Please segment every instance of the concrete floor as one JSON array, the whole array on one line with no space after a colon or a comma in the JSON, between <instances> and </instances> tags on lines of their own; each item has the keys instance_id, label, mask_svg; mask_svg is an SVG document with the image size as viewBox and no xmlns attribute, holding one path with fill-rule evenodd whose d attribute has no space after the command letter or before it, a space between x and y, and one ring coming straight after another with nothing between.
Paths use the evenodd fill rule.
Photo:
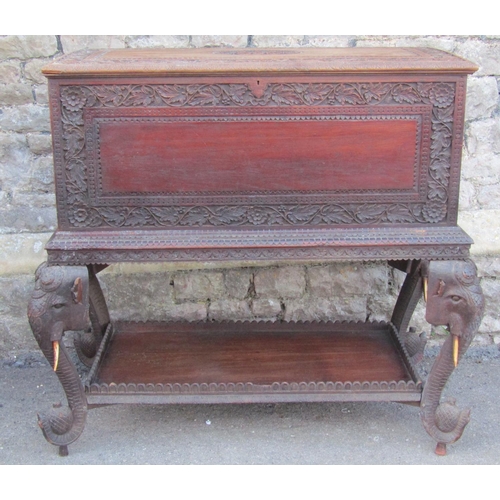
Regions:
<instances>
[{"instance_id":1,"label":"concrete floor","mask_svg":"<svg viewBox=\"0 0 500 500\"><path fill-rule=\"evenodd\" d=\"M472 348L459 366L449 382L446 393L457 398L458 406L472 408L472 418L461 440L450 446L446 458L434 455L434 443L421 426L418 408L394 403L353 403L153 406L111 406L94 409L89 412L85 431L75 443L69 446L69 457L59 457L56 448L46 442L36 422L36 411L48 411L53 403L65 399L57 380L39 352L0 362L0 464L500 464L500 352L493 346L489 348ZM433 359L427 355L420 367L424 377Z\"/></svg>"}]
</instances>

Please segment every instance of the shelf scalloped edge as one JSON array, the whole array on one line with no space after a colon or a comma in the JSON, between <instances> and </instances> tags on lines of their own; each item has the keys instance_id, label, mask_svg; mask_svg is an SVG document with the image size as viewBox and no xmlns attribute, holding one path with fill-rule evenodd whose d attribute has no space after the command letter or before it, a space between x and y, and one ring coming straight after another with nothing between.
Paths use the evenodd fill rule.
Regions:
<instances>
[{"instance_id":1,"label":"shelf scalloped edge","mask_svg":"<svg viewBox=\"0 0 500 500\"><path fill-rule=\"evenodd\" d=\"M173 394L178 395L187 394L192 395L215 394L234 394L297 393L309 393L370 392L420 392L422 388L422 382L416 383L412 381L402 381L362 382L357 381L353 382L277 382L267 385L254 384L250 382L246 383L231 383L159 384L130 383L90 384L87 390L91 394Z\"/></svg>"}]
</instances>

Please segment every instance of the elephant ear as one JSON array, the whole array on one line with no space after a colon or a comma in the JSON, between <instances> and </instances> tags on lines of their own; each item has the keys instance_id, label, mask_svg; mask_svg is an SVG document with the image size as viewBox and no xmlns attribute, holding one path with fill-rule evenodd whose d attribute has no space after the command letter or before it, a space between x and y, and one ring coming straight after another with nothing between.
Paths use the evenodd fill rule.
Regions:
<instances>
[{"instance_id":1,"label":"elephant ear","mask_svg":"<svg viewBox=\"0 0 500 500\"><path fill-rule=\"evenodd\" d=\"M74 303L79 304L81 304L83 299L83 285L81 277L77 277L74 282L73 286L71 290L72 296Z\"/></svg>"}]
</instances>

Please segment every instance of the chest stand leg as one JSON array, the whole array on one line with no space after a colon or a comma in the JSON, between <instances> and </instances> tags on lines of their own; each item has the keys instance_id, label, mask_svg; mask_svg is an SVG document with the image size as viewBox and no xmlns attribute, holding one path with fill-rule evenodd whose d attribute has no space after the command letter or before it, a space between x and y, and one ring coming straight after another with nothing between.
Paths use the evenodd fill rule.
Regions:
<instances>
[{"instance_id":1,"label":"chest stand leg","mask_svg":"<svg viewBox=\"0 0 500 500\"><path fill-rule=\"evenodd\" d=\"M87 330L90 324L89 313L89 275L86 267L69 267L49 266L44 263L37 269L35 277L35 287L28 304L28 317L31 328L40 348L57 375L67 398L68 406L54 405L54 409L48 415L38 414L38 422L47 441L59 447L60 456L68 455L67 446L76 440L84 429L87 411L87 403L83 387L75 367L62 341L65 331Z\"/></svg>"},{"instance_id":2,"label":"chest stand leg","mask_svg":"<svg viewBox=\"0 0 500 500\"><path fill-rule=\"evenodd\" d=\"M455 404L455 400L451 398L441 402L441 394L449 377L468 348L479 327L484 309L484 299L476 272L476 267L470 259L463 261L435 261L425 264L422 273L427 290L426 320L433 325L443 325L447 327L450 334L445 341L432 367L424 386L421 403L421 417L426 430L437 442L436 454L446 455L446 445L457 441L461 436L470 418L470 409L460 410Z\"/></svg>"},{"instance_id":3,"label":"chest stand leg","mask_svg":"<svg viewBox=\"0 0 500 500\"><path fill-rule=\"evenodd\" d=\"M102 340L103 336L110 321L109 311L96 273L105 267L97 268L94 265L88 266L89 280L89 311L91 327L86 331L80 333L75 339L75 346L76 352L81 362L88 367L92 366L94 359Z\"/></svg>"},{"instance_id":4,"label":"chest stand leg","mask_svg":"<svg viewBox=\"0 0 500 500\"><path fill-rule=\"evenodd\" d=\"M402 287L395 306L391 320L404 344L406 349L414 364L418 364L423 358L423 353L427 339L425 333L418 334L413 327L409 327L410 320L422 295L421 261L417 260L402 262L390 262L391 265L407 273L404 283Z\"/></svg>"}]
</instances>

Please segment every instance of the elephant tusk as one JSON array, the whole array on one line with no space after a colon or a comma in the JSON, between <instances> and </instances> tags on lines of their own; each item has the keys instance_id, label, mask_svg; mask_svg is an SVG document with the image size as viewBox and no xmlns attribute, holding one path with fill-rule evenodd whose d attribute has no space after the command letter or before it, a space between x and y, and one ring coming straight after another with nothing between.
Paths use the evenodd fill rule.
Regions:
<instances>
[{"instance_id":1,"label":"elephant tusk","mask_svg":"<svg viewBox=\"0 0 500 500\"><path fill-rule=\"evenodd\" d=\"M453 335L453 358L454 366L457 367L458 363L459 340L459 337L455 335Z\"/></svg>"},{"instance_id":2,"label":"elephant tusk","mask_svg":"<svg viewBox=\"0 0 500 500\"><path fill-rule=\"evenodd\" d=\"M423 279L423 291L424 301L427 302L428 294L428 279L429 278L425 277Z\"/></svg>"},{"instance_id":3,"label":"elephant tusk","mask_svg":"<svg viewBox=\"0 0 500 500\"><path fill-rule=\"evenodd\" d=\"M53 346L54 360L54 364L53 369L55 373L57 370L59 359L59 341L53 341Z\"/></svg>"}]
</instances>

